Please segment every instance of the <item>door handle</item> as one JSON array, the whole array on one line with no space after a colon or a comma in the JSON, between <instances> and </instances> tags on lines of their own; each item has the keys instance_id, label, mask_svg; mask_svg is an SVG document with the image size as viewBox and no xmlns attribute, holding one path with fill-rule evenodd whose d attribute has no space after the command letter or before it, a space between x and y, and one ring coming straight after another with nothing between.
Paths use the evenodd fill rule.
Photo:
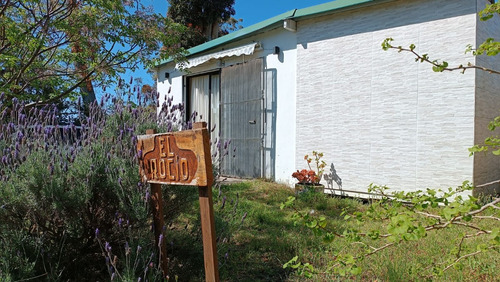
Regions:
<instances>
[{"instance_id":1,"label":"door handle","mask_svg":"<svg viewBox=\"0 0 500 282\"><path fill-rule=\"evenodd\" d=\"M250 119L249 124L256 124L256 120L251 120Z\"/></svg>"}]
</instances>

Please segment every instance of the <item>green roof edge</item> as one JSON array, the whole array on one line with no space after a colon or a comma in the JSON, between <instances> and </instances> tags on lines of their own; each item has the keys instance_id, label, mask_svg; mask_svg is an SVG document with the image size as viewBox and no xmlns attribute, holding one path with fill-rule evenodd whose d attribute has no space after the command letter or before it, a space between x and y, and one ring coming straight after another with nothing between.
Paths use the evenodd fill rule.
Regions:
<instances>
[{"instance_id":1,"label":"green roof edge","mask_svg":"<svg viewBox=\"0 0 500 282\"><path fill-rule=\"evenodd\" d=\"M299 18L308 17L315 15L322 14L326 14L334 11L351 7L376 1L378 0L337 0L335 1L329 2L313 6L300 9L296 11L294 18L299 19Z\"/></svg>"},{"instance_id":2,"label":"green roof edge","mask_svg":"<svg viewBox=\"0 0 500 282\"><path fill-rule=\"evenodd\" d=\"M292 10L289 11L236 31L223 36L188 49L187 57L212 49L224 44L241 39L254 34L261 30L272 26L288 18L298 19L320 14L327 14L334 11L372 2L379 1L377 0L337 0L335 1L329 2L305 8ZM165 59L156 64L155 68L173 61L171 59Z\"/></svg>"},{"instance_id":3,"label":"green roof edge","mask_svg":"<svg viewBox=\"0 0 500 282\"><path fill-rule=\"evenodd\" d=\"M236 31L215 39L196 46L191 48L187 50L188 54L186 56L188 57L195 54L212 49L226 43L237 40L249 35L257 32L266 28L274 25L289 17L293 16L295 10L291 10L255 24ZM157 67L167 63L172 62L172 59L164 59L154 66Z\"/></svg>"}]
</instances>

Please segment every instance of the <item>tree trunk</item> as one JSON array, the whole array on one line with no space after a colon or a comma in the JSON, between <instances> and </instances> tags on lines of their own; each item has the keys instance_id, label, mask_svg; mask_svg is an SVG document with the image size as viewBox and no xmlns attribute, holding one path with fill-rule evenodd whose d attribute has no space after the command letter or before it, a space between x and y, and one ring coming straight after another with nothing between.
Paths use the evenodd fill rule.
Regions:
<instances>
[{"instance_id":1,"label":"tree trunk","mask_svg":"<svg viewBox=\"0 0 500 282\"><path fill-rule=\"evenodd\" d=\"M80 85L80 89L82 93L82 99L84 108L87 115L87 110L89 105L96 100L95 92L92 83L92 79L89 77ZM76 71L82 78L88 75L88 68L86 64L77 62L75 65ZM72 53L77 54L82 52L81 46L78 42L74 42L71 49ZM78 4L76 0L70 0L69 4L71 8L74 12L78 10ZM67 35L71 37L71 34Z\"/></svg>"}]
</instances>

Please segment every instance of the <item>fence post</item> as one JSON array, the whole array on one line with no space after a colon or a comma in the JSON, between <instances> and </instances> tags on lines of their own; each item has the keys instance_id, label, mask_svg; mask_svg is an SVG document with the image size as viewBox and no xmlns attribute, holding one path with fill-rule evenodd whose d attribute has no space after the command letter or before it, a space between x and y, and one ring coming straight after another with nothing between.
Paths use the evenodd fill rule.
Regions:
<instances>
[{"instance_id":1,"label":"fence post","mask_svg":"<svg viewBox=\"0 0 500 282\"><path fill-rule=\"evenodd\" d=\"M203 242L204 258L205 274L207 282L218 282L219 280L218 264L216 243L215 226L213 204L212 192L213 176L210 152L209 135L208 130L203 130L204 152L209 152L205 154L205 163L207 171L207 186L198 186L199 194L200 212ZM206 122L193 123L193 129L202 129L207 127Z\"/></svg>"},{"instance_id":2,"label":"fence post","mask_svg":"<svg viewBox=\"0 0 500 282\"><path fill-rule=\"evenodd\" d=\"M159 249L160 267L163 273L163 277L167 279L168 262L167 258L166 245L166 238L164 238L163 230L164 226L163 203L162 197L161 184L150 183L151 193L151 201L153 212L154 233L156 246ZM154 134L157 132L153 129L146 130L146 134ZM160 235L162 239L160 242Z\"/></svg>"}]
</instances>

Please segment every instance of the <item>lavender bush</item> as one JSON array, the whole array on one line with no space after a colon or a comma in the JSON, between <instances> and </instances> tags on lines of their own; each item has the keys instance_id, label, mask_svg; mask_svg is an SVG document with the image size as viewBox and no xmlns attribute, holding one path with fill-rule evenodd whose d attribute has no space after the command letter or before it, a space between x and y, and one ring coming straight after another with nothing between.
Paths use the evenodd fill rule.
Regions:
<instances>
[{"instance_id":1,"label":"lavender bush","mask_svg":"<svg viewBox=\"0 0 500 282\"><path fill-rule=\"evenodd\" d=\"M26 109L21 102L0 97L0 202L0 280L14 280L32 278L51 280L96 280L106 273L104 259L95 237L95 230L99 229L100 234L112 245L124 245L124 241L135 239L143 246L151 245L149 235L150 225L148 213L148 187L139 181L136 148L137 135L143 134L147 128L153 128L161 132L188 127L179 119L183 114L183 105L173 105L171 100L164 101L160 122L157 123L156 105L150 102L156 98L156 92L141 93L139 87L125 86L122 82L120 95L105 95L99 104L93 104L88 111L88 116L76 115L74 124L60 125L61 116L55 105ZM127 222L127 233L122 227ZM153 245L150 249L143 253L154 251Z\"/></svg>"}]
</instances>

